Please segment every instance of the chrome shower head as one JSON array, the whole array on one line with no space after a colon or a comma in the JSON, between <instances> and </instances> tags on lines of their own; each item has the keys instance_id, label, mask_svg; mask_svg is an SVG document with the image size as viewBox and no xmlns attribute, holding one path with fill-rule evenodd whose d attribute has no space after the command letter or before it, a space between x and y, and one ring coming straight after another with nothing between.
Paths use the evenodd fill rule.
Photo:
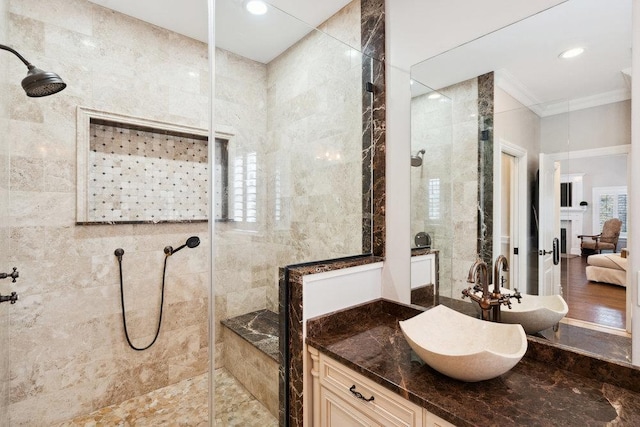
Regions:
<instances>
[{"instance_id":1,"label":"chrome shower head","mask_svg":"<svg viewBox=\"0 0 640 427\"><path fill-rule=\"evenodd\" d=\"M420 149L417 154L411 156L411 166L414 167L418 167L422 166L423 158L425 151L424 149Z\"/></svg>"},{"instance_id":2,"label":"chrome shower head","mask_svg":"<svg viewBox=\"0 0 640 427\"><path fill-rule=\"evenodd\" d=\"M172 255L185 247L193 248L197 247L200 243L200 239L196 236L192 236L187 239L186 243L180 246L175 249L174 250L172 246L168 246L164 248L164 253L168 256Z\"/></svg>"},{"instance_id":3,"label":"chrome shower head","mask_svg":"<svg viewBox=\"0 0 640 427\"><path fill-rule=\"evenodd\" d=\"M22 86L28 97L41 97L51 95L61 91L66 87L66 83L56 74L52 72L47 72L39 69L33 65L12 48L0 44L0 49L9 51L15 55L27 66L28 70L27 76L22 81Z\"/></svg>"}]
</instances>

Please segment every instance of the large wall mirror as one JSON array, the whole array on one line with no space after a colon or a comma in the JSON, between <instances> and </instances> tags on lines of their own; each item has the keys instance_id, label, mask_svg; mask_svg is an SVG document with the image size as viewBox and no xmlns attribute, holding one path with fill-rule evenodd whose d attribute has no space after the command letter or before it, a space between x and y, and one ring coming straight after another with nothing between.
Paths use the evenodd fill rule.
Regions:
<instances>
[{"instance_id":1,"label":"large wall mirror","mask_svg":"<svg viewBox=\"0 0 640 427\"><path fill-rule=\"evenodd\" d=\"M631 139L631 1L570 0L552 8L412 66L411 147L411 221L412 247L424 245L437 255L439 302L470 311L473 304L461 298L471 264L479 257L490 265L502 253L510 264L502 286L531 297L561 295L568 306L568 313L558 326L534 333L553 342L569 343L611 359L631 362L630 314L625 255L627 232L628 157ZM606 235L612 227L619 230L614 249L593 248L594 238L578 236ZM593 330L604 332L616 342L608 353L588 338ZM417 270L412 268L412 282L419 283Z\"/></svg>"}]
</instances>

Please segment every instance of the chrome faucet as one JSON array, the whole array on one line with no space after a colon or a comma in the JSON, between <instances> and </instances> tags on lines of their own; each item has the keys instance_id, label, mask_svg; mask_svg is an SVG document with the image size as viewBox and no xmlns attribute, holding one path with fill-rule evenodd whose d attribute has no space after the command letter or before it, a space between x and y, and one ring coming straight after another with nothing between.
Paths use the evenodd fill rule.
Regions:
<instances>
[{"instance_id":1,"label":"chrome faucet","mask_svg":"<svg viewBox=\"0 0 640 427\"><path fill-rule=\"evenodd\" d=\"M482 319L496 322L500 322L500 305L506 305L511 309L511 298L516 298L520 303L521 295L516 288L514 295L501 293L501 279L500 272L509 272L508 262L507 258L500 254L494 264L494 270L493 281L494 283L493 292L489 291L488 267L486 263L479 259L474 262L469 271L467 282L475 285L462 291L463 297L468 297L479 304L482 314Z\"/></svg>"}]
</instances>

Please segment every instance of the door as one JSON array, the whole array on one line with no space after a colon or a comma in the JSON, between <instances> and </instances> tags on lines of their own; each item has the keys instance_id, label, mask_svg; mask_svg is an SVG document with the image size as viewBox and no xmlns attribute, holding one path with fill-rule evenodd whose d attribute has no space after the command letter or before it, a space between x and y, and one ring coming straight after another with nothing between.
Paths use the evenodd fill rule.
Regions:
<instances>
[{"instance_id":1,"label":"door","mask_svg":"<svg viewBox=\"0 0 640 427\"><path fill-rule=\"evenodd\" d=\"M498 248L494 257L501 254L507 257L509 262L508 282L504 285L511 289L517 289L525 294L531 291L527 288L528 276L528 261L527 256L529 248L527 230L528 219L527 215L529 191L527 177L527 150L500 138L500 149L494 151L494 176L500 179L494 179L494 248Z\"/></svg>"},{"instance_id":2,"label":"door","mask_svg":"<svg viewBox=\"0 0 640 427\"><path fill-rule=\"evenodd\" d=\"M539 167L539 237L538 241L539 279L538 291L539 295L546 295L561 294L561 273L559 240L560 236L560 164L544 154L540 154Z\"/></svg>"}]
</instances>

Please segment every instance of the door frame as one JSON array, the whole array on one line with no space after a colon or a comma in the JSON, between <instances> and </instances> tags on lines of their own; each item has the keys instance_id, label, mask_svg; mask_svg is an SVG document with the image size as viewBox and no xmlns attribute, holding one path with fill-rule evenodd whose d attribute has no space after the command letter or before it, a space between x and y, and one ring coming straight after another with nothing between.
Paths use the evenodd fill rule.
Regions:
<instances>
[{"instance_id":1,"label":"door frame","mask_svg":"<svg viewBox=\"0 0 640 427\"><path fill-rule=\"evenodd\" d=\"M629 194L633 191L631 179L631 144L619 145L592 149L578 150L574 151L548 154L549 158L557 161L584 158L605 156L612 155L626 155L627 163L627 187ZM632 297L631 286L635 285L634 276L629 268L627 272L626 311L626 329L628 333L631 333L632 322L631 318L632 306ZM542 215L542 211L538 214Z\"/></svg>"},{"instance_id":2,"label":"door frame","mask_svg":"<svg viewBox=\"0 0 640 427\"><path fill-rule=\"evenodd\" d=\"M511 247L518 247L518 255L508 254L509 265L513 272L511 276L516 278L510 288L516 288L522 292L527 294L528 274L528 262L527 258L528 250L527 223L528 202L529 192L527 175L528 155L527 150L500 137L498 144L498 149L494 149L493 158L494 163L493 202L493 238L494 258L496 257L502 242L501 230L499 225L502 221L501 207L502 203L501 185L502 167L502 161L501 157L503 153L515 158L512 173L512 182L511 191L512 211L516 211L515 215L511 215L510 231L518 230L514 233L510 232Z\"/></svg>"}]
</instances>

